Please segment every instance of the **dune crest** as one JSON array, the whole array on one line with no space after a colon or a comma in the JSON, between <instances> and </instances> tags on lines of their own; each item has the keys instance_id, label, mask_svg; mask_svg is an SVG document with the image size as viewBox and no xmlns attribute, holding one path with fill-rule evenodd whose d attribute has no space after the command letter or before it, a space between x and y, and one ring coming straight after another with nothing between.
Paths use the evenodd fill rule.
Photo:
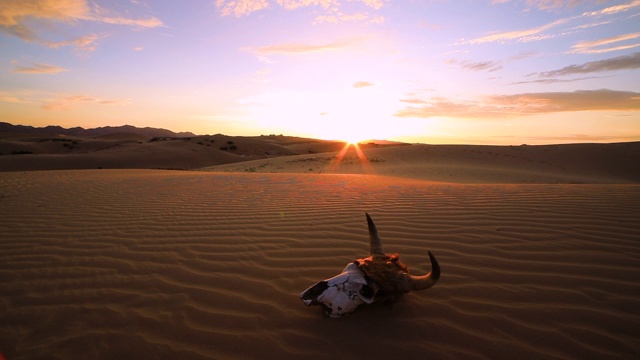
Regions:
<instances>
[{"instance_id":1,"label":"dune crest","mask_svg":"<svg viewBox=\"0 0 640 360\"><path fill-rule=\"evenodd\" d=\"M439 182L508 184L579 183L623 184L640 182L640 142L601 144L574 144L529 146L441 145L409 144L376 140L346 147L344 142L312 139L276 135L245 137L240 136L210 135L180 137L170 136L146 136L142 133L126 133L127 127L93 137L28 133L0 133L0 172L19 171L91 169L137 169L202 170L216 172L333 174L362 174L392 176Z\"/></svg>"},{"instance_id":2,"label":"dune crest","mask_svg":"<svg viewBox=\"0 0 640 360\"><path fill-rule=\"evenodd\" d=\"M221 172L296 173L323 174L331 173L346 174L369 174L401 177L440 182L469 183L521 183L525 184L564 183L640 183L640 143L547 145L543 146L428 145L420 144L407 146L365 147L358 151L352 146L346 152L302 155L249 161L208 167L202 170Z\"/></svg>"}]
</instances>

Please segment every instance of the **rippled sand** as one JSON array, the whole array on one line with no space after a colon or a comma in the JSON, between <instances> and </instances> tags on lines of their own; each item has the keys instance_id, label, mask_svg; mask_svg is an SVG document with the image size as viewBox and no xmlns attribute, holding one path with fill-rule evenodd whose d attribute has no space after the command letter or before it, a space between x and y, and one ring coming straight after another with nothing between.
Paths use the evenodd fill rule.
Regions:
<instances>
[{"instance_id":1,"label":"rippled sand","mask_svg":"<svg viewBox=\"0 0 640 360\"><path fill-rule=\"evenodd\" d=\"M125 170L88 170L0 174L0 351L7 359L76 358L109 359L124 358L169 359L396 358L400 359L637 358L640 354L640 291L640 185L457 185L366 175L242 174ZM442 269L441 282L427 291L408 294L392 307L372 305L342 319L326 318L319 307L305 307L297 295L314 282L337 274L350 260L369 255L365 210L373 216L387 251L396 252L415 274L429 272L427 249L436 254Z\"/></svg>"}]
</instances>

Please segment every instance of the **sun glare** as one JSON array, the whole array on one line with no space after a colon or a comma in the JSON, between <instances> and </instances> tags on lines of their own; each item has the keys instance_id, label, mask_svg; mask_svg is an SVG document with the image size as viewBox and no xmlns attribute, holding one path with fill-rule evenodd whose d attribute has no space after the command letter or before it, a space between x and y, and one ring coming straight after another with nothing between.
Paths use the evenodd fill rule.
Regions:
<instances>
[{"instance_id":1,"label":"sun glare","mask_svg":"<svg viewBox=\"0 0 640 360\"><path fill-rule=\"evenodd\" d=\"M350 145L356 145L365 140L365 139L359 137L353 136L349 136L344 139L347 144Z\"/></svg>"},{"instance_id":2,"label":"sun glare","mask_svg":"<svg viewBox=\"0 0 640 360\"><path fill-rule=\"evenodd\" d=\"M328 167L328 172L338 172L342 164L343 160L348 159L347 164L347 168L354 165L353 159L355 158L355 166L359 167L363 174L373 174L374 172L372 167L363 150L359 145L357 140L353 140L356 142L345 142L345 146L340 150ZM352 168L350 171L359 171Z\"/></svg>"}]
</instances>

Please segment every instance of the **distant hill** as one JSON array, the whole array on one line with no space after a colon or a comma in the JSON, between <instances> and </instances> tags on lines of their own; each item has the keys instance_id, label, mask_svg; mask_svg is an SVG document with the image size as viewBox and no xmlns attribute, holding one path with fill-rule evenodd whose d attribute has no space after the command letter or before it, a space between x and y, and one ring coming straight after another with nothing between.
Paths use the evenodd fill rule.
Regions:
<instances>
[{"instance_id":1,"label":"distant hill","mask_svg":"<svg viewBox=\"0 0 640 360\"><path fill-rule=\"evenodd\" d=\"M114 127L110 126L87 129L81 127L65 128L58 126L35 127L22 125L15 125L4 122L0 122L0 133L44 134L57 135L77 136L82 137L94 137L103 136L116 133L123 133L136 134L148 137L191 137L196 135L190 132L181 132L177 133L166 129L146 127L140 128L129 125L118 126Z\"/></svg>"}]
</instances>

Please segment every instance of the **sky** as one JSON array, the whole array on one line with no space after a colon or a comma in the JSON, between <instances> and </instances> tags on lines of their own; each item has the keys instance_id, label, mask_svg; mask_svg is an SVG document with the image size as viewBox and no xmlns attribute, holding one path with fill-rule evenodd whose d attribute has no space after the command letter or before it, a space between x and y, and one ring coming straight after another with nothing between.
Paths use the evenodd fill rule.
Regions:
<instances>
[{"instance_id":1,"label":"sky","mask_svg":"<svg viewBox=\"0 0 640 360\"><path fill-rule=\"evenodd\" d=\"M599 0L189 0L1 0L0 5L0 121L33 126L93 127L126 125L157 127L200 134L255 135L279 134L337 140L383 139L436 144L496 144L500 145L640 141L640 0L615 1Z\"/></svg>"}]
</instances>

